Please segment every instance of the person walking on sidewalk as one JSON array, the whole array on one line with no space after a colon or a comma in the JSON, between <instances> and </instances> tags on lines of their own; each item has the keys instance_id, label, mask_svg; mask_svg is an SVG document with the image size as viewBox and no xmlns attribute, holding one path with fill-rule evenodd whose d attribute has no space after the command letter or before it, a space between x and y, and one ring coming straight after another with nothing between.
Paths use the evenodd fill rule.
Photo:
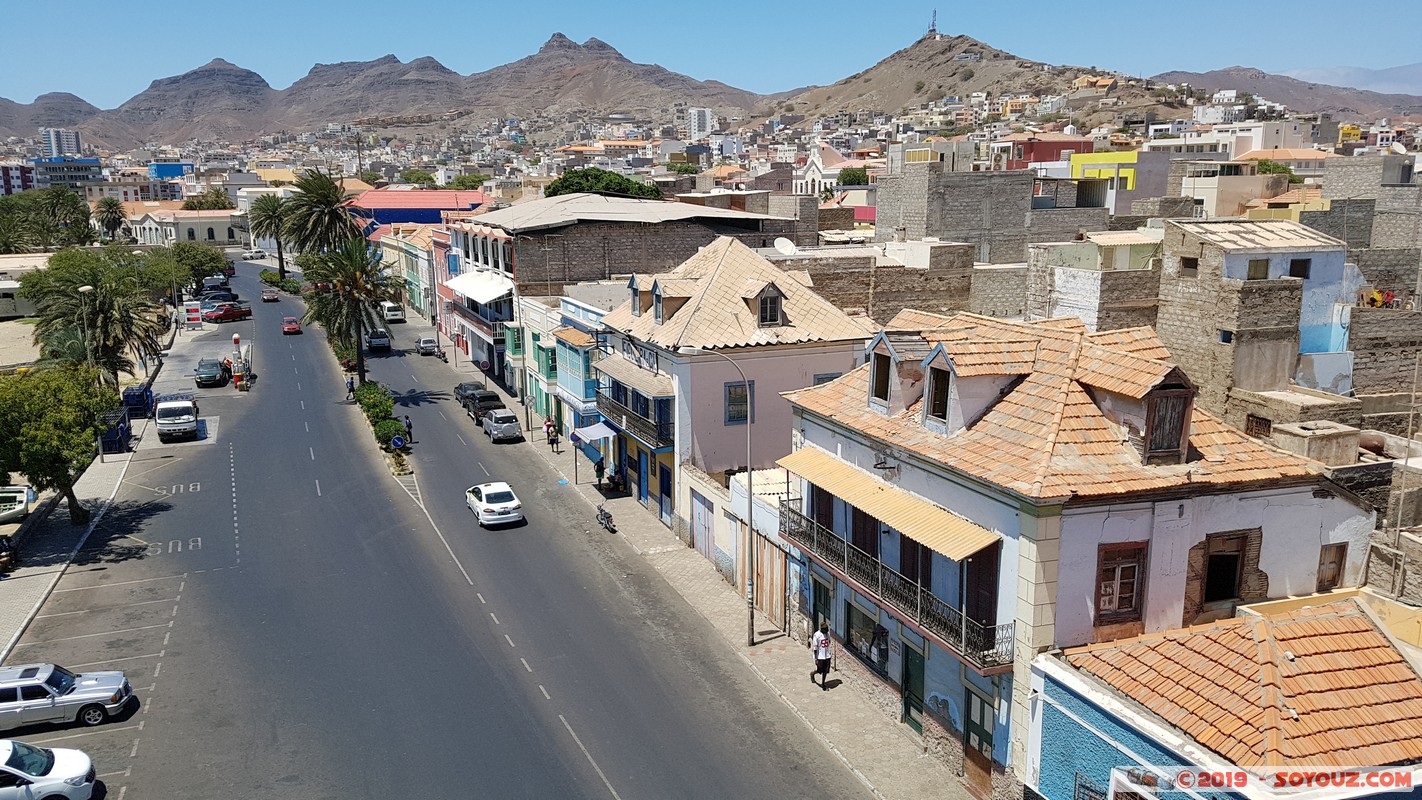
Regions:
<instances>
[{"instance_id":1,"label":"person walking on sidewalk","mask_svg":"<svg viewBox=\"0 0 1422 800\"><path fill-rule=\"evenodd\" d=\"M830 670L832 654L828 622L822 622L819 630L812 636L811 645L815 660L815 668L810 675L813 684L817 673L820 677L820 683L822 690L827 690L826 680Z\"/></svg>"},{"instance_id":2,"label":"person walking on sidewalk","mask_svg":"<svg viewBox=\"0 0 1422 800\"><path fill-rule=\"evenodd\" d=\"M347 399L353 399L355 387L354 376L348 376L346 381L347 395Z\"/></svg>"},{"instance_id":3,"label":"person walking on sidewalk","mask_svg":"<svg viewBox=\"0 0 1422 800\"><path fill-rule=\"evenodd\" d=\"M404 415L404 425L406 432L406 437L408 442L413 442L413 427L409 415Z\"/></svg>"},{"instance_id":4,"label":"person walking on sidewalk","mask_svg":"<svg viewBox=\"0 0 1422 800\"><path fill-rule=\"evenodd\" d=\"M602 489L603 482L605 474L605 466L604 459L600 458L594 463L594 468L596 483L598 490Z\"/></svg>"}]
</instances>

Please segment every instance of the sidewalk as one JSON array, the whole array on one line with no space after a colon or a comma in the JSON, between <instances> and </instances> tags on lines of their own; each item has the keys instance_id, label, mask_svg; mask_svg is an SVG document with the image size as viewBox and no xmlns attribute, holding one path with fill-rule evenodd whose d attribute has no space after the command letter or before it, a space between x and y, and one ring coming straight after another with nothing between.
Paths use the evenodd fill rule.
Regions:
<instances>
[{"instance_id":1,"label":"sidewalk","mask_svg":"<svg viewBox=\"0 0 1422 800\"><path fill-rule=\"evenodd\" d=\"M617 529L643 558L663 575L669 584L719 632L725 643L754 671L879 798L970 797L957 774L939 761L925 754L922 740L905 725L896 722L871 702L852 674L841 671L830 676L840 682L828 692L808 680L814 662L806 646L777 631L758 636L761 643L753 648L746 646L746 602L707 559L676 536L634 498L619 496L607 500L596 488L592 463L563 437L559 454L552 453L542 435L543 418L533 413L531 430L526 432L527 446L589 502L587 524L596 529L595 507L601 503L613 514ZM506 397L508 407L524 418L523 405L461 357L457 368L450 367L460 380L479 379ZM757 629L764 632L771 628L769 621L757 616ZM574 458L578 460L574 481Z\"/></svg>"}]
</instances>

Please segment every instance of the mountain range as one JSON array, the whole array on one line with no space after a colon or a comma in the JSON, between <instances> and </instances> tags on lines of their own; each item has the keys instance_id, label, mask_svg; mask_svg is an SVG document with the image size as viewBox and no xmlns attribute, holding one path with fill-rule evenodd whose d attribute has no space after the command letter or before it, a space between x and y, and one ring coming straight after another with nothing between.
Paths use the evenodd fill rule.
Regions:
<instances>
[{"instance_id":1,"label":"mountain range","mask_svg":"<svg viewBox=\"0 0 1422 800\"><path fill-rule=\"evenodd\" d=\"M1279 74L1305 81L1338 86L1348 86L1383 93L1422 95L1422 62L1382 69L1372 69L1357 67L1321 67L1286 70Z\"/></svg>"},{"instance_id":2,"label":"mountain range","mask_svg":"<svg viewBox=\"0 0 1422 800\"><path fill-rule=\"evenodd\" d=\"M929 34L870 68L830 85L761 96L714 80L698 80L655 65L633 63L609 44L594 38L579 44L558 32L531 56L472 75L457 74L429 56L404 63L391 54L371 61L318 64L287 89L274 89L262 76L219 58L181 75L160 79L115 109L102 110L69 93L49 93L26 105L0 98L0 136L33 136L39 127L77 128L93 143L122 149L148 142L178 143L193 139L239 141L265 133L314 130L330 123L373 117L439 117L451 112L481 120L503 117L572 121L579 116L618 113L669 122L676 104L714 108L720 116L743 119L786 111L813 117L837 111L871 109L891 112L948 96L963 96L976 91L1066 93L1073 78L1096 68L1051 66L1021 58L968 37ZM1155 78L1161 81L1187 81L1204 89L1239 88L1303 111L1330 111L1395 116L1422 108L1422 98L1328 86L1239 67L1207 73L1170 72ZM1125 101L1151 102L1144 91L1122 91Z\"/></svg>"}]
</instances>

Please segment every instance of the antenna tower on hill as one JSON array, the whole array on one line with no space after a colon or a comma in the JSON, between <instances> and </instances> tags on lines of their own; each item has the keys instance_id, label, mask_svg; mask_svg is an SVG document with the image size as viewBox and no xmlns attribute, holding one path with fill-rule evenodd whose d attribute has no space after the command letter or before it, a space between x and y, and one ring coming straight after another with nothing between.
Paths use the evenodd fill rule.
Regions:
<instances>
[{"instance_id":1,"label":"antenna tower on hill","mask_svg":"<svg viewBox=\"0 0 1422 800\"><path fill-rule=\"evenodd\" d=\"M936 24L936 19L937 13L935 8L932 13L932 17L930 26L928 32L928 34L936 37L937 33Z\"/></svg>"}]
</instances>

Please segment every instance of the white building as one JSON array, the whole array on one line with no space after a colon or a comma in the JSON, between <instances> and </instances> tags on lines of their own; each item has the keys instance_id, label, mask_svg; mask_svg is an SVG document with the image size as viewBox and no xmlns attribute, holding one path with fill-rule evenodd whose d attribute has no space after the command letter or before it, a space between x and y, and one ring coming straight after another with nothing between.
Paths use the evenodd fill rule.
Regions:
<instances>
[{"instance_id":1,"label":"white building","mask_svg":"<svg viewBox=\"0 0 1422 800\"><path fill-rule=\"evenodd\" d=\"M706 108L693 107L687 109L688 142L696 142L706 138L711 133L719 128L719 120L712 109Z\"/></svg>"},{"instance_id":2,"label":"white building","mask_svg":"<svg viewBox=\"0 0 1422 800\"><path fill-rule=\"evenodd\" d=\"M72 130L56 128L40 128L39 132L42 140L42 146L46 157L77 156L82 155L82 144L79 132Z\"/></svg>"}]
</instances>

